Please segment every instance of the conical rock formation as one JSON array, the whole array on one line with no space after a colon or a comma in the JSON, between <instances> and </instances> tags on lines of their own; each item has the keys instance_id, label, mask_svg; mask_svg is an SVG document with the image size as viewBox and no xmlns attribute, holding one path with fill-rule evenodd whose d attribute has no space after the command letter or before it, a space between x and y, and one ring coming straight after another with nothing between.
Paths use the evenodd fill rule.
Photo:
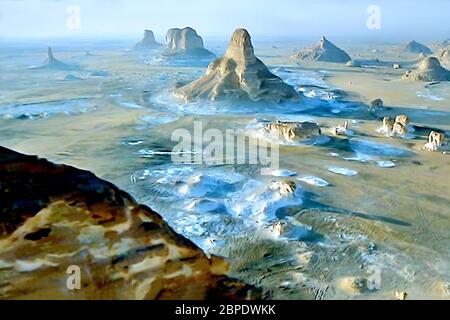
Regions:
<instances>
[{"instance_id":1,"label":"conical rock formation","mask_svg":"<svg viewBox=\"0 0 450 320\"><path fill-rule=\"evenodd\" d=\"M183 59L188 58L203 58L214 57L213 53L204 48L203 40L197 33L195 30L189 27L181 29L175 28L168 30L166 37L166 47L162 55L167 58L179 58Z\"/></svg>"},{"instance_id":2,"label":"conical rock formation","mask_svg":"<svg viewBox=\"0 0 450 320\"><path fill-rule=\"evenodd\" d=\"M243 29L236 29L233 34L227 50L224 57L217 59L209 65L204 76L197 80L176 90L175 94L183 98L187 101L193 100L197 98L207 98L212 100L216 100L222 98L237 98L248 99L256 101L260 100L271 101L298 100L299 96L293 87L286 84L278 77L270 72L263 62L255 56L250 36L247 30Z\"/></svg>"},{"instance_id":3,"label":"conical rock formation","mask_svg":"<svg viewBox=\"0 0 450 320\"><path fill-rule=\"evenodd\" d=\"M259 298L259 292L252 287L224 275L228 267L223 258L215 257L208 258L195 244L173 231L159 214L147 207L137 203L130 196L113 185L98 178L90 172L63 165L56 165L43 159L25 155L0 147L0 299L108 299L188 299L232 299Z\"/></svg>"},{"instance_id":4,"label":"conical rock formation","mask_svg":"<svg viewBox=\"0 0 450 320\"><path fill-rule=\"evenodd\" d=\"M412 71L408 70L406 74L401 78L407 80L432 81L450 81L450 71L442 67L438 59L434 57L427 57L422 60L419 66L416 70Z\"/></svg>"},{"instance_id":5,"label":"conical rock formation","mask_svg":"<svg viewBox=\"0 0 450 320\"><path fill-rule=\"evenodd\" d=\"M294 57L303 60L320 61L324 62L345 63L351 60L351 58L346 52L339 48L329 41L324 37L322 37L319 43L315 46L311 48L303 50L294 55Z\"/></svg>"},{"instance_id":6,"label":"conical rock formation","mask_svg":"<svg viewBox=\"0 0 450 320\"><path fill-rule=\"evenodd\" d=\"M143 39L134 46L135 51L136 50L147 50L156 49L162 46L162 44L157 42L156 42L154 34L152 30L145 30Z\"/></svg>"},{"instance_id":7,"label":"conical rock formation","mask_svg":"<svg viewBox=\"0 0 450 320\"><path fill-rule=\"evenodd\" d=\"M411 40L413 41L408 42L404 49L407 53L420 54L432 54L432 53L431 49L424 45L415 41L416 40Z\"/></svg>"},{"instance_id":8,"label":"conical rock formation","mask_svg":"<svg viewBox=\"0 0 450 320\"><path fill-rule=\"evenodd\" d=\"M51 47L48 47L47 56L42 66L38 67L41 68L51 69L60 70L71 70L75 69L74 67L67 64L55 58Z\"/></svg>"},{"instance_id":9,"label":"conical rock formation","mask_svg":"<svg viewBox=\"0 0 450 320\"><path fill-rule=\"evenodd\" d=\"M442 65L446 67L446 68L450 68L450 45L449 47L439 50L436 54L436 56Z\"/></svg>"}]
</instances>

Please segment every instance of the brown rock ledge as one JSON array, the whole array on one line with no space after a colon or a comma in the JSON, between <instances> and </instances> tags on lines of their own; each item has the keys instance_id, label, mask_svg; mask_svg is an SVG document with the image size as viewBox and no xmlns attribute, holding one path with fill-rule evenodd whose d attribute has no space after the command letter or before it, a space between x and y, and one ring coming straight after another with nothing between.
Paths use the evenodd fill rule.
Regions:
<instances>
[{"instance_id":1,"label":"brown rock ledge","mask_svg":"<svg viewBox=\"0 0 450 320\"><path fill-rule=\"evenodd\" d=\"M221 257L208 258L195 244L172 230L158 213L143 205L139 205L133 198L110 183L100 179L90 172L64 165L58 165L37 157L21 154L0 146L0 299L255 299L261 297L258 289L226 276L228 265ZM81 273L81 289L69 290L66 280L72 275L67 273L67 268L72 265L79 266Z\"/></svg>"}]
</instances>

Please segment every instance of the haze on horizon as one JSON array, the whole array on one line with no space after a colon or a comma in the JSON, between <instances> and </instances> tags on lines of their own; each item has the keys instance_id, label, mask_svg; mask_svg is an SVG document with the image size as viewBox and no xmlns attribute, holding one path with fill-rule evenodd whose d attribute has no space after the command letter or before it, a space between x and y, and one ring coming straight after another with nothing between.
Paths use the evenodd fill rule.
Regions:
<instances>
[{"instance_id":1,"label":"haze on horizon","mask_svg":"<svg viewBox=\"0 0 450 320\"><path fill-rule=\"evenodd\" d=\"M268 0L263 2L259 0L193 0L189 1L171 0L46 0L0 0L0 39L51 38L81 38L85 37L114 38L140 38L144 29L154 30L157 39L162 40L168 28L191 26L197 30L199 34L205 37L228 37L236 27L246 27L254 37L268 37L289 38L314 37L322 35L372 40L398 40L415 39L421 41L436 40L450 38L450 1L446 0L411 1L365 0L331 0L315 1L293 0ZM380 7L381 29L369 29L366 23L369 16L367 9L371 4ZM73 4L80 8L80 29L72 29L67 26L68 15L67 10Z\"/></svg>"}]
</instances>

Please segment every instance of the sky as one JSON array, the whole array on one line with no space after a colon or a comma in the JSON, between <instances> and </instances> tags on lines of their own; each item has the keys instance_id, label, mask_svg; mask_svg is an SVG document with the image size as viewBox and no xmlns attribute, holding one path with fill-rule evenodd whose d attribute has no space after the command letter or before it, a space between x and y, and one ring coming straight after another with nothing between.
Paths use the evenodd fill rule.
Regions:
<instances>
[{"instance_id":1,"label":"sky","mask_svg":"<svg viewBox=\"0 0 450 320\"><path fill-rule=\"evenodd\" d=\"M399 39L434 40L450 38L450 0L444 0L308 0L146 0L0 0L0 39L41 38L81 38L85 37L112 38L141 38L144 29L152 29L159 40L163 40L166 32L169 28L191 26L202 36L211 37L220 37L229 36L236 27L246 27L253 36L265 37L293 38L310 37L323 35L353 38L376 39Z\"/></svg>"}]
</instances>

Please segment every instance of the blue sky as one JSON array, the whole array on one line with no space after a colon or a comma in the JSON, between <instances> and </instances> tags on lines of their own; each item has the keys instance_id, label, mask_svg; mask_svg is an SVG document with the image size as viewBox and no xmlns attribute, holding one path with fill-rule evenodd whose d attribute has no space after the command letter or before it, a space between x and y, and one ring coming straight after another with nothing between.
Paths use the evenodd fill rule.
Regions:
<instances>
[{"instance_id":1,"label":"blue sky","mask_svg":"<svg viewBox=\"0 0 450 320\"><path fill-rule=\"evenodd\" d=\"M312 0L308 1L294 0L161 0L0 0L0 38L81 37L128 37L139 38L145 28L153 29L158 39L163 39L165 32L172 27L193 26L202 36L229 36L234 29L241 26L248 28L252 35L259 36L300 38L306 36L318 36L323 34L328 36L408 39L429 40L450 38L450 0L402 0L398 1L378 0ZM381 9L381 30L369 30L366 25L368 15L366 11L368 6L374 4ZM80 29L72 30L67 27L68 15L66 11L69 5L77 5L80 9Z\"/></svg>"}]
</instances>

